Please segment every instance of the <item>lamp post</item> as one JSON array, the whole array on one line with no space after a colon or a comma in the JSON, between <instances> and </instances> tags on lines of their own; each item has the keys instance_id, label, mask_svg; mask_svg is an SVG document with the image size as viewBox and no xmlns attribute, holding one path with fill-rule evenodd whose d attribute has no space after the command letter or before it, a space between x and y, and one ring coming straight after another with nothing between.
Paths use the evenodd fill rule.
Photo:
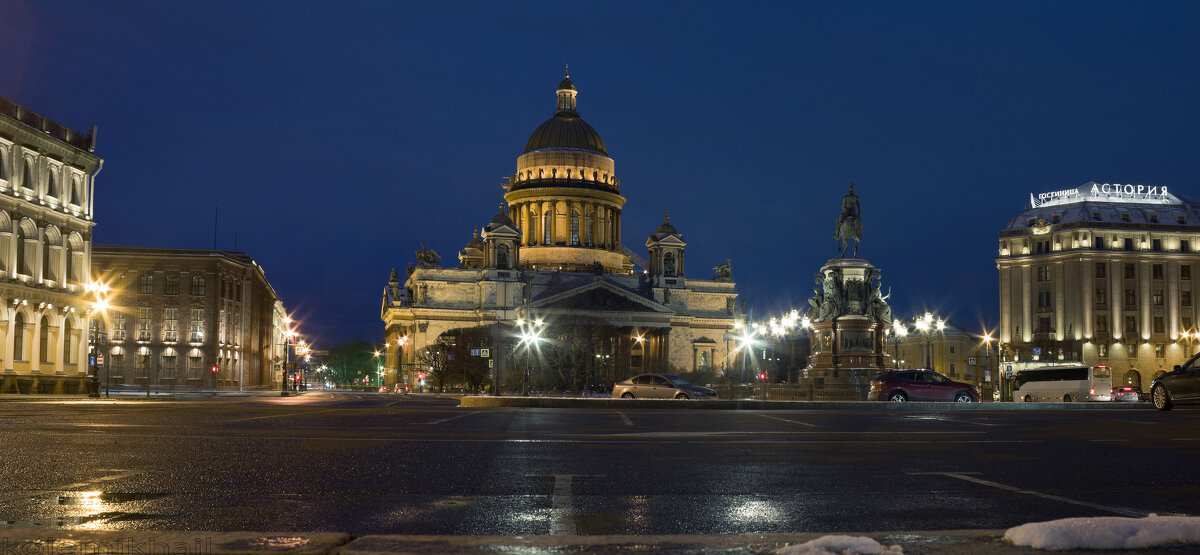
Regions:
<instances>
[{"instance_id":1,"label":"lamp post","mask_svg":"<svg viewBox=\"0 0 1200 555\"><path fill-rule=\"evenodd\" d=\"M932 337L934 333L940 333L944 331L945 323L943 319L937 318L931 313L927 311L922 318L914 318L914 328L926 339L926 352L925 367L932 370Z\"/></svg>"},{"instance_id":2,"label":"lamp post","mask_svg":"<svg viewBox=\"0 0 1200 555\"><path fill-rule=\"evenodd\" d=\"M898 319L894 319L891 327L888 331L888 341L892 343L893 347L893 363L895 368L899 368L900 360L898 356L898 346L906 337L908 333L908 329L906 325Z\"/></svg>"},{"instance_id":3,"label":"lamp post","mask_svg":"<svg viewBox=\"0 0 1200 555\"><path fill-rule=\"evenodd\" d=\"M106 295L109 290L108 285L101 282L89 282L85 287L85 291L93 295L95 299L92 303L89 312L89 370L87 390L89 397L99 397L99 384L98 367L103 366L102 355L106 341L106 334L101 328L106 311L109 306ZM109 397L109 388L106 384L105 396Z\"/></svg>"},{"instance_id":4,"label":"lamp post","mask_svg":"<svg viewBox=\"0 0 1200 555\"><path fill-rule=\"evenodd\" d=\"M532 358L530 349L535 347L542 340L541 333L544 322L539 318L533 321L531 325L526 326L527 322L523 318L517 320L517 324L521 329L521 338L519 344L524 346L525 351L526 363L524 371L523 388L523 396L530 396L530 383L532 371Z\"/></svg>"},{"instance_id":5,"label":"lamp post","mask_svg":"<svg viewBox=\"0 0 1200 555\"><path fill-rule=\"evenodd\" d=\"M990 334L985 332L983 339L985 346L985 354L984 367L985 373L990 371L990 349L991 343L993 339ZM989 375L989 383L990 381L990 373Z\"/></svg>"}]
</instances>

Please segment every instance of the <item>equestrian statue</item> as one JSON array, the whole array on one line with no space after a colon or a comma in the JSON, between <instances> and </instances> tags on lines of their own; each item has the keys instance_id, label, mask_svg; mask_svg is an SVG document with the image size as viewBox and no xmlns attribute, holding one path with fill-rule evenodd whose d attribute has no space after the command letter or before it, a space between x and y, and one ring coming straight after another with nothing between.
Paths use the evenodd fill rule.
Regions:
<instances>
[{"instance_id":1,"label":"equestrian statue","mask_svg":"<svg viewBox=\"0 0 1200 555\"><path fill-rule=\"evenodd\" d=\"M854 191L855 184L851 183L849 187L849 191L843 198L842 211L835 224L835 243L842 252L841 257L845 258L851 239L854 244L853 257L857 257L858 245L861 239L861 210L858 198Z\"/></svg>"}]
</instances>

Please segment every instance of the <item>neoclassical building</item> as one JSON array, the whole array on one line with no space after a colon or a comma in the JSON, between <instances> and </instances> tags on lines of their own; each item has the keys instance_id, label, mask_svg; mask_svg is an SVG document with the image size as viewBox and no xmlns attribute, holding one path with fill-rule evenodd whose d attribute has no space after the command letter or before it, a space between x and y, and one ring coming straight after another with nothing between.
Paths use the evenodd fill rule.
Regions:
<instances>
[{"instance_id":1,"label":"neoclassical building","mask_svg":"<svg viewBox=\"0 0 1200 555\"><path fill-rule=\"evenodd\" d=\"M587 382L608 384L642 371L691 371L723 368L734 345L731 336L737 295L728 264L718 265L716 277L706 279L686 278L685 239L668 218L644 240L648 260L644 261L622 244L622 211L626 200L603 138L577 113L577 88L567 75L557 87L554 115L536 128L527 141L498 212L458 254L458 267L442 267L439 254L422 246L415 265L404 275L394 271L384 291L381 312L387 340L387 382L416 386L421 352L447 333L465 329L488 329L495 345L502 345L534 322L544 322L546 342L578 342L588 355L568 364L586 365ZM504 382L503 371L494 383Z\"/></svg>"},{"instance_id":2,"label":"neoclassical building","mask_svg":"<svg viewBox=\"0 0 1200 555\"><path fill-rule=\"evenodd\" d=\"M1082 361L1090 365L1107 365L1113 370L1113 382L1147 386L1156 375L1184 361L1196 350L1199 315L1194 280L1200 278L1200 215L1194 205L1161 186L1125 185L1090 182L1076 188L1031 195L1029 206L1001 231L996 262L999 274L1001 320L999 338L1008 357L1022 361Z\"/></svg>"},{"instance_id":3,"label":"neoclassical building","mask_svg":"<svg viewBox=\"0 0 1200 555\"><path fill-rule=\"evenodd\" d=\"M107 362L99 375L103 386L206 389L212 387L247 389L277 388L281 378L275 364L283 361L285 313L262 268L244 252L215 250L165 249L130 247L96 246L93 251L93 275L111 288L108 299L112 306L104 316L103 328L107 333Z\"/></svg>"},{"instance_id":4,"label":"neoclassical building","mask_svg":"<svg viewBox=\"0 0 1200 555\"><path fill-rule=\"evenodd\" d=\"M77 392L87 371L89 299L85 292L90 273L94 180L103 163L94 153L96 128L86 133L78 133L7 99L0 98L0 304L0 392Z\"/></svg>"}]
</instances>

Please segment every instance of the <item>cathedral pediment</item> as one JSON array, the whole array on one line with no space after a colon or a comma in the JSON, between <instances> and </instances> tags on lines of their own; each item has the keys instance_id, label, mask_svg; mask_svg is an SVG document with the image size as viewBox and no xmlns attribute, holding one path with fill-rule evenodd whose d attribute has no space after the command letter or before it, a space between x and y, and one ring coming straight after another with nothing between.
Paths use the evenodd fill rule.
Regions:
<instances>
[{"instance_id":1,"label":"cathedral pediment","mask_svg":"<svg viewBox=\"0 0 1200 555\"><path fill-rule=\"evenodd\" d=\"M648 312L669 314L674 312L662 305L606 281L597 281L587 285L560 293L529 303L529 308L541 311L549 310L560 311L604 312Z\"/></svg>"}]
</instances>

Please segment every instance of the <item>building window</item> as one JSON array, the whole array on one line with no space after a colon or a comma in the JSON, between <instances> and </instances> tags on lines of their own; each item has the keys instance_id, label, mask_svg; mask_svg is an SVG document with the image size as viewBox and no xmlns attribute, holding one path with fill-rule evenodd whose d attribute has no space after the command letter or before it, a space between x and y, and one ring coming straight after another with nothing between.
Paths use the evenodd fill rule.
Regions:
<instances>
[{"instance_id":1,"label":"building window","mask_svg":"<svg viewBox=\"0 0 1200 555\"><path fill-rule=\"evenodd\" d=\"M1134 250L1134 243L1132 238L1125 238L1124 241L1124 249L1127 250Z\"/></svg>"},{"instance_id":2,"label":"building window","mask_svg":"<svg viewBox=\"0 0 1200 555\"><path fill-rule=\"evenodd\" d=\"M151 354L148 349L142 348L139 352L135 354L135 369L138 370L135 374L137 376L148 376L148 369L150 365Z\"/></svg>"},{"instance_id":3,"label":"building window","mask_svg":"<svg viewBox=\"0 0 1200 555\"><path fill-rule=\"evenodd\" d=\"M151 341L151 328L152 326L151 311L150 307L138 307L137 324L137 341Z\"/></svg>"},{"instance_id":4,"label":"building window","mask_svg":"<svg viewBox=\"0 0 1200 555\"><path fill-rule=\"evenodd\" d=\"M1163 264L1152 264L1152 279L1157 280L1163 280Z\"/></svg>"},{"instance_id":5,"label":"building window","mask_svg":"<svg viewBox=\"0 0 1200 555\"><path fill-rule=\"evenodd\" d=\"M1091 212L1091 219L1094 221L1100 221L1102 220L1101 213L1098 211L1095 211Z\"/></svg>"},{"instance_id":6,"label":"building window","mask_svg":"<svg viewBox=\"0 0 1200 555\"><path fill-rule=\"evenodd\" d=\"M1105 241L1103 236L1096 236L1095 238L1094 245L1097 250L1104 250L1106 247Z\"/></svg>"},{"instance_id":7,"label":"building window","mask_svg":"<svg viewBox=\"0 0 1200 555\"><path fill-rule=\"evenodd\" d=\"M1095 263L1095 278L1106 278L1106 263Z\"/></svg>"},{"instance_id":8,"label":"building window","mask_svg":"<svg viewBox=\"0 0 1200 555\"><path fill-rule=\"evenodd\" d=\"M1124 213L1124 212L1120 214L1120 220L1126 222L1132 221L1129 213Z\"/></svg>"},{"instance_id":9,"label":"building window","mask_svg":"<svg viewBox=\"0 0 1200 555\"><path fill-rule=\"evenodd\" d=\"M118 314L113 317L113 327L111 337L112 340L117 341L124 341L126 338L126 317L122 314Z\"/></svg>"},{"instance_id":10,"label":"building window","mask_svg":"<svg viewBox=\"0 0 1200 555\"><path fill-rule=\"evenodd\" d=\"M164 295L179 295L179 275L166 275L164 283Z\"/></svg>"},{"instance_id":11,"label":"building window","mask_svg":"<svg viewBox=\"0 0 1200 555\"><path fill-rule=\"evenodd\" d=\"M189 342L196 343L200 343L204 341L204 309L192 309L189 330Z\"/></svg>"},{"instance_id":12,"label":"building window","mask_svg":"<svg viewBox=\"0 0 1200 555\"><path fill-rule=\"evenodd\" d=\"M952 362L949 363L949 371L951 376L955 376L956 374L956 363L952 361Z\"/></svg>"},{"instance_id":13,"label":"building window","mask_svg":"<svg viewBox=\"0 0 1200 555\"><path fill-rule=\"evenodd\" d=\"M1182 265L1180 268L1180 276L1181 280L1190 280L1191 273L1190 269L1190 265Z\"/></svg>"},{"instance_id":14,"label":"building window","mask_svg":"<svg viewBox=\"0 0 1200 555\"><path fill-rule=\"evenodd\" d=\"M584 225L584 242L586 246L594 246L594 237L593 233L594 221L594 212L589 210L585 216Z\"/></svg>"},{"instance_id":15,"label":"building window","mask_svg":"<svg viewBox=\"0 0 1200 555\"><path fill-rule=\"evenodd\" d=\"M569 218L569 245L580 245L580 220L578 212L571 210Z\"/></svg>"},{"instance_id":16,"label":"building window","mask_svg":"<svg viewBox=\"0 0 1200 555\"><path fill-rule=\"evenodd\" d=\"M1134 289L1125 289L1125 306L1128 308L1132 308L1136 307L1136 293Z\"/></svg>"},{"instance_id":17,"label":"building window","mask_svg":"<svg viewBox=\"0 0 1200 555\"><path fill-rule=\"evenodd\" d=\"M1051 319L1048 317L1039 318L1039 326L1038 333L1048 333L1052 331L1051 324Z\"/></svg>"},{"instance_id":18,"label":"building window","mask_svg":"<svg viewBox=\"0 0 1200 555\"><path fill-rule=\"evenodd\" d=\"M1037 281L1042 282L1049 281L1049 268L1046 266L1038 266L1037 275Z\"/></svg>"},{"instance_id":19,"label":"building window","mask_svg":"<svg viewBox=\"0 0 1200 555\"><path fill-rule=\"evenodd\" d=\"M1190 291L1181 291L1181 306L1192 306L1192 297Z\"/></svg>"},{"instance_id":20,"label":"building window","mask_svg":"<svg viewBox=\"0 0 1200 555\"><path fill-rule=\"evenodd\" d=\"M140 285L139 290L141 294L153 294L153 275L149 274L145 274L140 277Z\"/></svg>"},{"instance_id":21,"label":"building window","mask_svg":"<svg viewBox=\"0 0 1200 555\"><path fill-rule=\"evenodd\" d=\"M161 376L165 378L174 378L176 374L176 362L177 358L174 349L166 349L162 356L160 370L161 368Z\"/></svg>"},{"instance_id":22,"label":"building window","mask_svg":"<svg viewBox=\"0 0 1200 555\"><path fill-rule=\"evenodd\" d=\"M163 333L165 342L174 342L178 341L178 308L164 308Z\"/></svg>"},{"instance_id":23,"label":"building window","mask_svg":"<svg viewBox=\"0 0 1200 555\"><path fill-rule=\"evenodd\" d=\"M1052 307L1052 292L1047 291L1043 291L1038 293L1038 307L1043 308Z\"/></svg>"},{"instance_id":24,"label":"building window","mask_svg":"<svg viewBox=\"0 0 1200 555\"><path fill-rule=\"evenodd\" d=\"M1152 301L1153 305L1158 306L1163 306L1163 293L1160 291L1154 291L1152 294Z\"/></svg>"},{"instance_id":25,"label":"building window","mask_svg":"<svg viewBox=\"0 0 1200 555\"><path fill-rule=\"evenodd\" d=\"M40 333L39 355L41 363L46 363L50 362L49 354L49 330L50 326L48 317L43 316L41 320Z\"/></svg>"},{"instance_id":26,"label":"building window","mask_svg":"<svg viewBox=\"0 0 1200 555\"><path fill-rule=\"evenodd\" d=\"M1184 215L1177 215L1176 218L1177 223L1182 224L1186 224L1187 220L1186 216Z\"/></svg>"},{"instance_id":27,"label":"building window","mask_svg":"<svg viewBox=\"0 0 1200 555\"><path fill-rule=\"evenodd\" d=\"M1127 262L1124 266L1124 279L1135 279L1135 265Z\"/></svg>"},{"instance_id":28,"label":"building window","mask_svg":"<svg viewBox=\"0 0 1200 555\"><path fill-rule=\"evenodd\" d=\"M672 253L666 253L663 257L663 274L668 277L674 277L676 274L676 269L675 258Z\"/></svg>"},{"instance_id":29,"label":"building window","mask_svg":"<svg viewBox=\"0 0 1200 555\"><path fill-rule=\"evenodd\" d=\"M1165 333L1164 317L1153 317L1153 333L1158 334Z\"/></svg>"},{"instance_id":30,"label":"building window","mask_svg":"<svg viewBox=\"0 0 1200 555\"><path fill-rule=\"evenodd\" d=\"M508 245L502 244L497 246L497 254L496 267L499 269L508 269L509 267Z\"/></svg>"},{"instance_id":31,"label":"building window","mask_svg":"<svg viewBox=\"0 0 1200 555\"><path fill-rule=\"evenodd\" d=\"M1107 333L1108 329L1107 322L1107 316L1103 315L1097 315L1095 324L1097 333Z\"/></svg>"},{"instance_id":32,"label":"building window","mask_svg":"<svg viewBox=\"0 0 1200 555\"><path fill-rule=\"evenodd\" d=\"M1152 245L1151 250L1155 252L1161 252L1162 248L1161 241L1160 239L1153 239L1151 245Z\"/></svg>"},{"instance_id":33,"label":"building window","mask_svg":"<svg viewBox=\"0 0 1200 555\"><path fill-rule=\"evenodd\" d=\"M188 362L187 375L190 380L201 380L203 375L202 360L200 356L188 356Z\"/></svg>"},{"instance_id":34,"label":"building window","mask_svg":"<svg viewBox=\"0 0 1200 555\"><path fill-rule=\"evenodd\" d=\"M1061 215L1059 214L1056 214L1052 215L1051 223L1056 224L1060 223L1061 221Z\"/></svg>"},{"instance_id":35,"label":"building window","mask_svg":"<svg viewBox=\"0 0 1200 555\"><path fill-rule=\"evenodd\" d=\"M1148 214L1148 219L1150 223L1158 223L1159 219L1157 214L1151 213L1152 214Z\"/></svg>"},{"instance_id":36,"label":"building window","mask_svg":"<svg viewBox=\"0 0 1200 555\"><path fill-rule=\"evenodd\" d=\"M72 327L69 321L64 321L63 330L63 355L62 360L64 364L68 364L72 363L72 353L74 349L73 340L73 332Z\"/></svg>"},{"instance_id":37,"label":"building window","mask_svg":"<svg viewBox=\"0 0 1200 555\"><path fill-rule=\"evenodd\" d=\"M1125 333L1131 335L1137 333L1137 325L1135 316L1125 316Z\"/></svg>"},{"instance_id":38,"label":"building window","mask_svg":"<svg viewBox=\"0 0 1200 555\"><path fill-rule=\"evenodd\" d=\"M1107 305L1106 288L1096 288L1096 305Z\"/></svg>"},{"instance_id":39,"label":"building window","mask_svg":"<svg viewBox=\"0 0 1200 555\"><path fill-rule=\"evenodd\" d=\"M14 318L14 330L13 334L14 340L13 355L13 359L23 361L24 359L23 353L24 349L25 315L19 311Z\"/></svg>"},{"instance_id":40,"label":"building window","mask_svg":"<svg viewBox=\"0 0 1200 555\"><path fill-rule=\"evenodd\" d=\"M204 296L206 288L206 280L204 276L196 275L191 278L191 295L196 296Z\"/></svg>"}]
</instances>

